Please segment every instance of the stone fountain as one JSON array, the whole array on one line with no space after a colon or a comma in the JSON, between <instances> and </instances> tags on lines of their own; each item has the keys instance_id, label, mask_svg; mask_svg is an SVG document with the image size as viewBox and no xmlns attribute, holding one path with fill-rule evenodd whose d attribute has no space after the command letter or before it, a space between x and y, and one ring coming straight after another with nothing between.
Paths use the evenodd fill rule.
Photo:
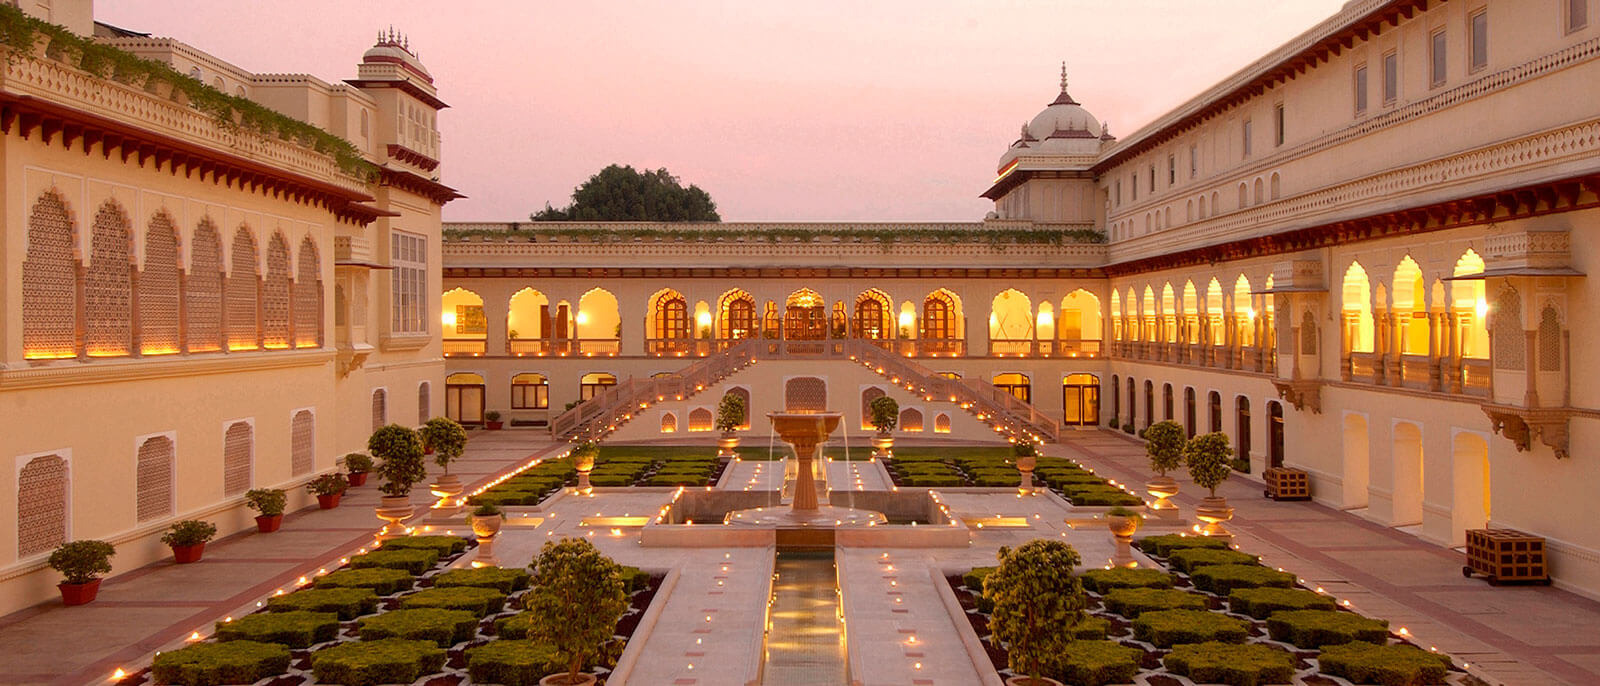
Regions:
<instances>
[{"instance_id":1,"label":"stone fountain","mask_svg":"<svg viewBox=\"0 0 1600 686\"><path fill-rule=\"evenodd\" d=\"M801 526L859 526L885 523L887 519L883 514L874 511L820 504L819 495L826 492L826 472L821 462L820 447L840 424L843 414L836 412L776 412L767 414L776 434L792 447L796 455L795 468L786 472L785 492L790 494L789 505L739 510L728 513L724 523L770 527Z\"/></svg>"}]
</instances>

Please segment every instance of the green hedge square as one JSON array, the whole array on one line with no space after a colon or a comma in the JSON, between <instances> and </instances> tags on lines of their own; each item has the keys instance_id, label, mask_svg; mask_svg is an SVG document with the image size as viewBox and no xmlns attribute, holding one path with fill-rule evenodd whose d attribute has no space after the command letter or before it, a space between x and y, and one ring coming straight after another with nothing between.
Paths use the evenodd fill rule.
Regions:
<instances>
[{"instance_id":1,"label":"green hedge square","mask_svg":"<svg viewBox=\"0 0 1600 686\"><path fill-rule=\"evenodd\" d=\"M431 550L435 552L440 559L465 551L468 542L466 538L450 535L426 535L422 536L403 536L383 541L382 549L390 550L401 549L416 549Z\"/></svg>"},{"instance_id":2,"label":"green hedge square","mask_svg":"<svg viewBox=\"0 0 1600 686\"><path fill-rule=\"evenodd\" d=\"M286 595L270 597L267 601L266 608L272 612L293 612L298 611L321 612L333 612L342 620L350 620L362 615L373 613L377 610L378 597L371 589L361 588L332 588L330 589L304 589Z\"/></svg>"},{"instance_id":3,"label":"green hedge square","mask_svg":"<svg viewBox=\"0 0 1600 686\"><path fill-rule=\"evenodd\" d=\"M1142 551L1161 557L1167 557L1175 550L1193 548L1222 549L1230 549L1230 543L1225 539L1200 536L1192 536L1181 534L1168 534L1141 538L1135 543Z\"/></svg>"},{"instance_id":4,"label":"green hedge square","mask_svg":"<svg viewBox=\"0 0 1600 686\"><path fill-rule=\"evenodd\" d=\"M620 575L625 586L625 590L630 593L642 590L648 587L651 576L652 575L648 572L632 566L621 566Z\"/></svg>"},{"instance_id":5,"label":"green hedge square","mask_svg":"<svg viewBox=\"0 0 1600 686\"><path fill-rule=\"evenodd\" d=\"M1257 564L1241 565L1209 565L1198 568L1191 574L1191 580L1197 589L1225 596L1237 588L1271 587L1292 588L1295 582L1295 576L1290 573L1277 571Z\"/></svg>"},{"instance_id":6,"label":"green hedge square","mask_svg":"<svg viewBox=\"0 0 1600 686\"><path fill-rule=\"evenodd\" d=\"M217 640L225 642L243 640L278 644L294 648L306 648L316 644L334 640L338 633L339 617L335 612L325 612L288 611L251 614L230 622L217 622L214 627Z\"/></svg>"},{"instance_id":7,"label":"green hedge square","mask_svg":"<svg viewBox=\"0 0 1600 686\"><path fill-rule=\"evenodd\" d=\"M362 568L360 569L343 569L315 579L314 588L367 588L373 590L377 595L384 596L412 589L415 578L408 570L385 568Z\"/></svg>"},{"instance_id":8,"label":"green hedge square","mask_svg":"<svg viewBox=\"0 0 1600 686\"><path fill-rule=\"evenodd\" d=\"M1229 606L1231 611L1258 619L1266 619L1276 612L1288 610L1334 610L1338 608L1333 598L1304 589L1293 589L1264 587L1235 589L1229 593Z\"/></svg>"},{"instance_id":9,"label":"green hedge square","mask_svg":"<svg viewBox=\"0 0 1600 686\"><path fill-rule=\"evenodd\" d=\"M1357 684L1374 683L1386 686L1416 686L1445 683L1451 664L1449 657L1406 645L1378 645L1362 642L1353 642L1348 644L1329 646L1318 655L1319 668L1325 674L1343 678Z\"/></svg>"},{"instance_id":10,"label":"green hedge square","mask_svg":"<svg viewBox=\"0 0 1600 686\"><path fill-rule=\"evenodd\" d=\"M1142 588L1124 588L1110 591L1104 598L1107 610L1130 619L1136 618L1145 612L1182 609L1203 610L1209 609L1206 597L1191 592L1174 589Z\"/></svg>"},{"instance_id":11,"label":"green hedge square","mask_svg":"<svg viewBox=\"0 0 1600 686\"><path fill-rule=\"evenodd\" d=\"M564 672L567 668L553 646L522 640L495 640L467 651L468 674L474 684L501 684L505 686L536 686L544 676Z\"/></svg>"},{"instance_id":12,"label":"green hedge square","mask_svg":"<svg viewBox=\"0 0 1600 686\"><path fill-rule=\"evenodd\" d=\"M598 487L624 487L633 485L637 477L631 474L602 473L600 474L591 474L590 479L591 486Z\"/></svg>"},{"instance_id":13,"label":"green hedge square","mask_svg":"<svg viewBox=\"0 0 1600 686\"><path fill-rule=\"evenodd\" d=\"M1377 644L1385 644L1388 637L1388 621L1369 618L1353 613L1334 610L1286 610L1273 613L1267 620L1268 633L1275 640L1286 642L1301 648L1317 648L1359 641Z\"/></svg>"},{"instance_id":14,"label":"green hedge square","mask_svg":"<svg viewBox=\"0 0 1600 686\"><path fill-rule=\"evenodd\" d=\"M643 481L641 485L652 486L706 486L709 482L709 478L704 475L665 474L653 476Z\"/></svg>"},{"instance_id":15,"label":"green hedge square","mask_svg":"<svg viewBox=\"0 0 1600 686\"><path fill-rule=\"evenodd\" d=\"M1069 501L1076 506L1139 506L1145 503L1140 497L1122 491L1113 487L1105 487L1097 490L1080 491L1069 494Z\"/></svg>"},{"instance_id":16,"label":"green hedge square","mask_svg":"<svg viewBox=\"0 0 1600 686\"><path fill-rule=\"evenodd\" d=\"M493 588L461 587L449 587L447 588L429 588L404 596L400 600L400 607L404 609L434 608L470 611L480 618L503 609L506 596Z\"/></svg>"},{"instance_id":17,"label":"green hedge square","mask_svg":"<svg viewBox=\"0 0 1600 686\"><path fill-rule=\"evenodd\" d=\"M319 683L349 686L376 686L380 684L410 684L423 676L441 671L446 661L446 651L430 641L391 638L372 641L347 642L321 649L311 655L314 677Z\"/></svg>"},{"instance_id":18,"label":"green hedge square","mask_svg":"<svg viewBox=\"0 0 1600 686\"><path fill-rule=\"evenodd\" d=\"M188 686L212 686L220 684L249 684L268 677L286 673L290 665L290 649L283 645L242 640L220 643L198 643L156 655L152 665L152 676L154 683Z\"/></svg>"},{"instance_id":19,"label":"green hedge square","mask_svg":"<svg viewBox=\"0 0 1600 686\"><path fill-rule=\"evenodd\" d=\"M383 549L352 557L349 563L352 568L383 568L403 570L413 575L423 574L437 562L439 555L432 549L389 549L386 545Z\"/></svg>"},{"instance_id":20,"label":"green hedge square","mask_svg":"<svg viewBox=\"0 0 1600 686\"><path fill-rule=\"evenodd\" d=\"M394 610L361 620L359 627L362 640L369 641L391 638L431 641L441 648L448 648L458 643L470 640L474 637L479 618L470 611L428 608Z\"/></svg>"},{"instance_id":21,"label":"green hedge square","mask_svg":"<svg viewBox=\"0 0 1600 686\"><path fill-rule=\"evenodd\" d=\"M433 577L434 588L453 587L469 587L492 588L504 594L508 594L528 588L531 575L526 570L514 568L490 567L456 569L450 570Z\"/></svg>"},{"instance_id":22,"label":"green hedge square","mask_svg":"<svg viewBox=\"0 0 1600 686\"><path fill-rule=\"evenodd\" d=\"M1114 641L1096 640L1075 640L1067 643L1059 653L1050 656L1045 669L1070 686L1097 686L1129 683L1138 672L1144 651L1124 646Z\"/></svg>"},{"instance_id":23,"label":"green hedge square","mask_svg":"<svg viewBox=\"0 0 1600 686\"><path fill-rule=\"evenodd\" d=\"M534 615L529 612L521 612L511 616L495 620L495 630L496 636L502 639L526 639L534 620Z\"/></svg>"},{"instance_id":24,"label":"green hedge square","mask_svg":"<svg viewBox=\"0 0 1600 686\"><path fill-rule=\"evenodd\" d=\"M1080 575L1085 589L1103 595L1114 589L1123 588L1172 588L1175 578L1170 574L1161 570L1148 568L1120 568L1087 570Z\"/></svg>"},{"instance_id":25,"label":"green hedge square","mask_svg":"<svg viewBox=\"0 0 1600 686\"><path fill-rule=\"evenodd\" d=\"M1227 564L1234 565L1259 564L1259 557L1238 551L1227 549L1188 548L1171 551L1167 561L1178 570L1192 574L1194 570L1202 566Z\"/></svg>"},{"instance_id":26,"label":"green hedge square","mask_svg":"<svg viewBox=\"0 0 1600 686\"><path fill-rule=\"evenodd\" d=\"M965 480L957 475L911 475L904 479L910 487L927 487L931 488L942 487L959 487L965 485Z\"/></svg>"},{"instance_id":27,"label":"green hedge square","mask_svg":"<svg viewBox=\"0 0 1600 686\"><path fill-rule=\"evenodd\" d=\"M1292 684L1296 661L1289 652L1263 644L1238 645L1216 642L1206 643L1177 645L1163 659L1163 663L1171 672L1188 677L1195 683L1215 683L1233 686L1256 686L1264 684Z\"/></svg>"},{"instance_id":28,"label":"green hedge square","mask_svg":"<svg viewBox=\"0 0 1600 686\"><path fill-rule=\"evenodd\" d=\"M1203 610L1163 610L1143 613L1133 621L1135 637L1161 648L1169 648L1175 644L1214 641L1229 643L1241 643L1247 638L1249 625L1246 621Z\"/></svg>"},{"instance_id":29,"label":"green hedge square","mask_svg":"<svg viewBox=\"0 0 1600 686\"><path fill-rule=\"evenodd\" d=\"M974 486L983 487L1019 487L1021 482L1020 475L1014 472L1009 474L981 473L974 476L973 481Z\"/></svg>"}]
</instances>

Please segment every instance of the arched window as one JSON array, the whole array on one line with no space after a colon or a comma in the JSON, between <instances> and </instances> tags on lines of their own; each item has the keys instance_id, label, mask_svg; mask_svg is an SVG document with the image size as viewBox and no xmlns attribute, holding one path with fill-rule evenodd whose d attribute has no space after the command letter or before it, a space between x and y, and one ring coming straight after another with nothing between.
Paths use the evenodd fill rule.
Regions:
<instances>
[{"instance_id":1,"label":"arched window","mask_svg":"<svg viewBox=\"0 0 1600 686\"><path fill-rule=\"evenodd\" d=\"M689 432L705 432L714 430L714 418L712 413L708 408L700 407L692 410L689 415L688 428Z\"/></svg>"},{"instance_id":2,"label":"arched window","mask_svg":"<svg viewBox=\"0 0 1600 686\"><path fill-rule=\"evenodd\" d=\"M1025 403L1031 403L1031 381L1028 376L1020 373L1002 373L995 376L992 383L996 389L1009 394Z\"/></svg>"},{"instance_id":3,"label":"arched window","mask_svg":"<svg viewBox=\"0 0 1600 686\"><path fill-rule=\"evenodd\" d=\"M990 347L993 354L1027 354L1031 349L1035 331L1033 312L1030 298L1016 289L1007 289L1000 292L992 301L989 319Z\"/></svg>"},{"instance_id":4,"label":"arched window","mask_svg":"<svg viewBox=\"0 0 1600 686\"><path fill-rule=\"evenodd\" d=\"M1163 420L1171 420L1174 418L1174 393L1172 384L1168 383L1163 385Z\"/></svg>"},{"instance_id":5,"label":"arched window","mask_svg":"<svg viewBox=\"0 0 1600 686\"><path fill-rule=\"evenodd\" d=\"M924 301L922 311L922 321L919 338L923 339L923 345L935 352L947 352L954 353L962 350L963 334L959 300L949 290L939 289L929 294Z\"/></svg>"},{"instance_id":6,"label":"arched window","mask_svg":"<svg viewBox=\"0 0 1600 686\"><path fill-rule=\"evenodd\" d=\"M418 390L418 425L425 425L431 418L431 382L424 381L419 383Z\"/></svg>"},{"instance_id":7,"label":"arched window","mask_svg":"<svg viewBox=\"0 0 1600 686\"><path fill-rule=\"evenodd\" d=\"M1428 355L1431 335L1430 319L1427 305L1427 292L1423 276L1419 266L1410 256L1406 256L1396 268L1393 283L1393 313L1396 324L1401 353L1408 355Z\"/></svg>"},{"instance_id":8,"label":"arched window","mask_svg":"<svg viewBox=\"0 0 1600 686\"><path fill-rule=\"evenodd\" d=\"M940 413L935 416L934 423L934 433L950 433L951 429L951 421L949 415L945 413Z\"/></svg>"},{"instance_id":9,"label":"arched window","mask_svg":"<svg viewBox=\"0 0 1600 686\"><path fill-rule=\"evenodd\" d=\"M615 375L608 373L586 373L580 379L580 400L587 401L602 392L608 387L616 385L617 379Z\"/></svg>"},{"instance_id":10,"label":"arched window","mask_svg":"<svg viewBox=\"0 0 1600 686\"><path fill-rule=\"evenodd\" d=\"M863 390L861 394L861 400L860 425L861 429L866 430L874 428L871 424L871 411L870 406L872 402L878 398L886 396L886 392L881 388L874 386Z\"/></svg>"},{"instance_id":11,"label":"arched window","mask_svg":"<svg viewBox=\"0 0 1600 686\"><path fill-rule=\"evenodd\" d=\"M174 513L174 476L175 454L172 438L165 436L156 436L147 439L140 445L136 458L136 521L143 522L170 516Z\"/></svg>"},{"instance_id":12,"label":"arched window","mask_svg":"<svg viewBox=\"0 0 1600 686\"><path fill-rule=\"evenodd\" d=\"M371 431L374 432L388 424L387 407L387 398L386 389L374 389L371 398Z\"/></svg>"},{"instance_id":13,"label":"arched window","mask_svg":"<svg viewBox=\"0 0 1600 686\"><path fill-rule=\"evenodd\" d=\"M1458 347L1461 358L1488 359L1489 353L1487 318L1488 309L1484 279L1468 279L1463 277L1481 274L1484 270L1484 261L1474 250L1468 249L1458 260L1453 271L1454 280L1450 283L1451 309L1456 318Z\"/></svg>"},{"instance_id":14,"label":"arched window","mask_svg":"<svg viewBox=\"0 0 1600 686\"><path fill-rule=\"evenodd\" d=\"M77 355L77 250L73 221L63 200L53 191L47 191L40 196L31 209L28 222L26 256L22 268L23 314L22 318L24 356L29 359L69 358Z\"/></svg>"},{"instance_id":15,"label":"arched window","mask_svg":"<svg viewBox=\"0 0 1600 686\"><path fill-rule=\"evenodd\" d=\"M315 422L313 413L309 410L301 410L295 413L291 423L291 467L293 476L299 476L311 473L314 469L315 443Z\"/></svg>"},{"instance_id":16,"label":"arched window","mask_svg":"<svg viewBox=\"0 0 1600 686\"><path fill-rule=\"evenodd\" d=\"M717 305L719 322L718 338L727 339L742 339L757 336L757 326L754 301L749 294L742 290L734 289L725 293L720 297Z\"/></svg>"},{"instance_id":17,"label":"arched window","mask_svg":"<svg viewBox=\"0 0 1600 686\"><path fill-rule=\"evenodd\" d=\"M259 348L259 338L257 311L258 291L257 246L253 235L247 227L239 227L233 238L230 253L230 269L226 283L227 338L229 350L254 350Z\"/></svg>"},{"instance_id":18,"label":"arched window","mask_svg":"<svg viewBox=\"0 0 1600 686\"><path fill-rule=\"evenodd\" d=\"M476 425L484 422L486 387L485 379L481 374L466 372L457 372L447 376L445 380L445 416L460 423Z\"/></svg>"},{"instance_id":19,"label":"arched window","mask_svg":"<svg viewBox=\"0 0 1600 686\"><path fill-rule=\"evenodd\" d=\"M114 201L107 201L96 214L91 233L90 261L85 271L84 291L85 335L85 352L92 357L124 356L130 354L132 335L131 300L131 268L132 238L126 213Z\"/></svg>"},{"instance_id":20,"label":"arched window","mask_svg":"<svg viewBox=\"0 0 1600 686\"><path fill-rule=\"evenodd\" d=\"M1248 186L1244 183L1240 183L1238 187L1238 202L1237 209L1243 209L1248 207Z\"/></svg>"},{"instance_id":21,"label":"arched window","mask_svg":"<svg viewBox=\"0 0 1600 686\"><path fill-rule=\"evenodd\" d=\"M316 243L310 236L306 236L299 244L296 275L294 286L294 324L296 348L314 348L322 345L323 314L322 309L322 290L319 254Z\"/></svg>"},{"instance_id":22,"label":"arched window","mask_svg":"<svg viewBox=\"0 0 1600 686\"><path fill-rule=\"evenodd\" d=\"M177 231L166 212L157 212L151 219L146 232L143 266L139 278L139 309L140 347L142 355L162 355L179 353L180 327L180 300Z\"/></svg>"},{"instance_id":23,"label":"arched window","mask_svg":"<svg viewBox=\"0 0 1600 686\"><path fill-rule=\"evenodd\" d=\"M729 389L723 396L736 396L742 399L746 412L744 421L737 428L743 430L751 429L750 418L753 414L753 407L751 403L751 397L747 388L740 386L736 386Z\"/></svg>"},{"instance_id":24,"label":"arched window","mask_svg":"<svg viewBox=\"0 0 1600 686\"><path fill-rule=\"evenodd\" d=\"M897 425L900 430L906 432L921 432L924 430L923 423L923 416L921 411L915 408L905 408L900 411Z\"/></svg>"},{"instance_id":25,"label":"arched window","mask_svg":"<svg viewBox=\"0 0 1600 686\"><path fill-rule=\"evenodd\" d=\"M1251 436L1251 416L1249 399L1239 395L1236 399L1236 438L1235 459L1243 464L1248 464L1250 459L1250 453L1252 441Z\"/></svg>"},{"instance_id":26,"label":"arched window","mask_svg":"<svg viewBox=\"0 0 1600 686\"><path fill-rule=\"evenodd\" d=\"M690 333L687 301L683 295L671 289L665 289L652 296L651 308L651 337L655 339L676 341L690 338Z\"/></svg>"},{"instance_id":27,"label":"arched window","mask_svg":"<svg viewBox=\"0 0 1600 686\"><path fill-rule=\"evenodd\" d=\"M1153 381L1147 379L1144 383L1145 417L1144 426L1147 427L1154 423L1154 407L1154 386Z\"/></svg>"},{"instance_id":28,"label":"arched window","mask_svg":"<svg viewBox=\"0 0 1600 686\"><path fill-rule=\"evenodd\" d=\"M1207 217L1206 202L1206 198L1203 194L1199 199L1198 204L1198 214L1199 218L1203 219Z\"/></svg>"},{"instance_id":29,"label":"arched window","mask_svg":"<svg viewBox=\"0 0 1600 686\"><path fill-rule=\"evenodd\" d=\"M1344 276L1342 290L1342 313L1343 335L1351 351L1359 353L1369 353L1374 351L1374 326L1371 302L1370 283L1365 270L1359 262L1352 262Z\"/></svg>"},{"instance_id":30,"label":"arched window","mask_svg":"<svg viewBox=\"0 0 1600 686\"><path fill-rule=\"evenodd\" d=\"M511 382L511 409L548 409L549 405L548 393L549 389L548 379L543 374L529 373L521 373L513 376Z\"/></svg>"},{"instance_id":31,"label":"arched window","mask_svg":"<svg viewBox=\"0 0 1600 686\"><path fill-rule=\"evenodd\" d=\"M1270 196L1272 200L1279 200L1281 193L1281 179L1279 174L1275 172L1270 176Z\"/></svg>"},{"instance_id":32,"label":"arched window","mask_svg":"<svg viewBox=\"0 0 1600 686\"><path fill-rule=\"evenodd\" d=\"M1254 203L1257 204L1264 202L1265 198L1265 184L1261 178L1256 178L1253 185L1254 191Z\"/></svg>"},{"instance_id":33,"label":"arched window","mask_svg":"<svg viewBox=\"0 0 1600 686\"><path fill-rule=\"evenodd\" d=\"M870 289L859 294L856 300L854 311L853 333L855 337L873 340L882 340L892 338L893 327L889 320L890 302L885 294L875 289Z\"/></svg>"},{"instance_id":34,"label":"arched window","mask_svg":"<svg viewBox=\"0 0 1600 686\"><path fill-rule=\"evenodd\" d=\"M1303 313L1302 322L1300 327L1301 345L1301 354L1306 355L1316 355L1318 348L1317 328L1316 319L1310 310Z\"/></svg>"},{"instance_id":35,"label":"arched window","mask_svg":"<svg viewBox=\"0 0 1600 686\"><path fill-rule=\"evenodd\" d=\"M664 412L661 417L660 428L660 433L675 433L677 430L677 419L676 415L670 412Z\"/></svg>"},{"instance_id":36,"label":"arched window","mask_svg":"<svg viewBox=\"0 0 1600 686\"><path fill-rule=\"evenodd\" d=\"M267 251L267 270L261 297L264 347L268 349L283 349L291 347L290 324L291 288L289 245L281 232L274 232L269 240Z\"/></svg>"},{"instance_id":37,"label":"arched window","mask_svg":"<svg viewBox=\"0 0 1600 686\"><path fill-rule=\"evenodd\" d=\"M223 474L224 496L239 495L250 489L253 483L253 428L249 422L240 421L229 424L224 437Z\"/></svg>"},{"instance_id":38,"label":"arched window","mask_svg":"<svg viewBox=\"0 0 1600 686\"><path fill-rule=\"evenodd\" d=\"M1120 424L1121 404L1121 390L1120 379L1118 375L1113 375L1110 386L1112 394L1112 414L1110 419L1113 424Z\"/></svg>"},{"instance_id":39,"label":"arched window","mask_svg":"<svg viewBox=\"0 0 1600 686\"><path fill-rule=\"evenodd\" d=\"M1198 430L1197 417L1196 396L1195 389L1191 387L1186 387L1184 393L1184 425L1188 437L1193 438L1196 434Z\"/></svg>"},{"instance_id":40,"label":"arched window","mask_svg":"<svg viewBox=\"0 0 1600 686\"><path fill-rule=\"evenodd\" d=\"M1217 391L1211 391L1208 396L1209 424L1209 431L1214 433L1223 431L1223 422L1221 396Z\"/></svg>"},{"instance_id":41,"label":"arched window","mask_svg":"<svg viewBox=\"0 0 1600 686\"><path fill-rule=\"evenodd\" d=\"M203 219L194 232L187 280L184 288L187 348L191 352L213 352L224 348L222 246L219 234L209 219Z\"/></svg>"},{"instance_id":42,"label":"arched window","mask_svg":"<svg viewBox=\"0 0 1600 686\"><path fill-rule=\"evenodd\" d=\"M17 477L17 557L21 559L48 552L67 541L68 518L69 468L67 460L59 455L52 454L32 458L19 471Z\"/></svg>"}]
</instances>

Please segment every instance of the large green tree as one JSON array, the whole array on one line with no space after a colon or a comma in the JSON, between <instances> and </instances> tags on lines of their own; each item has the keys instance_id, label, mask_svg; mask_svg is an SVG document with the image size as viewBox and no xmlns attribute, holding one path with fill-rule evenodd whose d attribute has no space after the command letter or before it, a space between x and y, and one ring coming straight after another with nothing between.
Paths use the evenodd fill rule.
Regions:
<instances>
[{"instance_id":1,"label":"large green tree","mask_svg":"<svg viewBox=\"0 0 1600 686\"><path fill-rule=\"evenodd\" d=\"M554 208L547 203L544 209L531 215L533 221L603 221L720 222L716 205L707 192L692 184L686 188L665 169L639 171L630 166L620 166L613 164L605 168L573 191L571 204L563 208Z\"/></svg>"}]
</instances>

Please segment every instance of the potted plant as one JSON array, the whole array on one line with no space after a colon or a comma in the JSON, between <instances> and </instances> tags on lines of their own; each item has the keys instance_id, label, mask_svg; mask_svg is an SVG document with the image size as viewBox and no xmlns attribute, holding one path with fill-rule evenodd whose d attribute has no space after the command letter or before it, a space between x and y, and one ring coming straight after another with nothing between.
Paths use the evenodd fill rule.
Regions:
<instances>
[{"instance_id":1,"label":"potted plant","mask_svg":"<svg viewBox=\"0 0 1600 686\"><path fill-rule=\"evenodd\" d=\"M503 523L502 510L493 504L485 503L477 506L469 518L469 524L479 544L473 566L497 566L498 562L493 553L493 542Z\"/></svg>"},{"instance_id":2,"label":"potted plant","mask_svg":"<svg viewBox=\"0 0 1600 686\"><path fill-rule=\"evenodd\" d=\"M364 485L373 466L373 461L371 457L363 453L349 453L343 458L349 484L352 488Z\"/></svg>"},{"instance_id":3,"label":"potted plant","mask_svg":"<svg viewBox=\"0 0 1600 686\"><path fill-rule=\"evenodd\" d=\"M887 459L892 457L893 438L891 433L897 425L899 413L898 403L892 397L885 395L874 399L868 404L869 418L868 424L876 429L877 433L871 442L874 447L873 457Z\"/></svg>"},{"instance_id":4,"label":"potted plant","mask_svg":"<svg viewBox=\"0 0 1600 686\"><path fill-rule=\"evenodd\" d=\"M732 393L728 393L723 395L719 403L715 423L715 428L722 433L718 443L719 450L718 458L731 458L735 455L734 450L740 441L735 431L746 423L747 417L747 407L742 396Z\"/></svg>"},{"instance_id":5,"label":"potted plant","mask_svg":"<svg viewBox=\"0 0 1600 686\"><path fill-rule=\"evenodd\" d=\"M523 605L533 617L528 637L535 642L550 645L567 665L566 673L547 676L539 682L543 686L590 686L596 682L594 675L580 673L587 659L615 634L617 623L629 606L620 567L586 540L567 538L560 541L546 541L534 565L533 588L522 598Z\"/></svg>"},{"instance_id":6,"label":"potted plant","mask_svg":"<svg viewBox=\"0 0 1600 686\"><path fill-rule=\"evenodd\" d=\"M394 535L400 528L399 522L411 516L414 512L409 500L411 487L427 478L421 441L414 430L395 424L391 424L375 431L368 440L368 451L378 462L376 470L381 482L378 489L384 494L376 511L378 517L387 522L382 535Z\"/></svg>"},{"instance_id":7,"label":"potted plant","mask_svg":"<svg viewBox=\"0 0 1600 686\"><path fill-rule=\"evenodd\" d=\"M1023 492L1031 492L1033 487L1033 472L1037 464L1037 448L1032 442L1026 439L1013 442L1013 455L1015 459L1015 463L1021 475L1019 487Z\"/></svg>"},{"instance_id":8,"label":"potted plant","mask_svg":"<svg viewBox=\"0 0 1600 686\"><path fill-rule=\"evenodd\" d=\"M590 483L590 474L594 467L599 451L597 444L592 441L586 440L575 445L569 452L578 476L578 483L577 488L580 493L587 494L592 492L592 487Z\"/></svg>"},{"instance_id":9,"label":"potted plant","mask_svg":"<svg viewBox=\"0 0 1600 686\"><path fill-rule=\"evenodd\" d=\"M1176 506L1169 499L1179 492L1179 484L1167 473L1180 466L1185 450L1185 432L1181 425L1169 420L1150 425L1141 433L1146 440L1146 451L1151 469L1158 475L1149 480L1146 485L1147 492L1157 500L1150 508L1163 515L1176 515Z\"/></svg>"},{"instance_id":10,"label":"potted plant","mask_svg":"<svg viewBox=\"0 0 1600 686\"><path fill-rule=\"evenodd\" d=\"M197 562L201 560L204 550L205 544L213 538L217 532L216 526L208 522L200 520L182 520L172 524L168 531L163 534L161 541L171 547L177 563L184 564Z\"/></svg>"},{"instance_id":11,"label":"potted plant","mask_svg":"<svg viewBox=\"0 0 1600 686\"><path fill-rule=\"evenodd\" d=\"M501 413L495 410L491 410L484 413L484 425L486 430L499 430L503 428L503 423L501 420Z\"/></svg>"},{"instance_id":12,"label":"potted plant","mask_svg":"<svg viewBox=\"0 0 1600 686\"><path fill-rule=\"evenodd\" d=\"M280 528L286 504L286 493L281 489L251 489L245 493L246 505L259 513L255 518L260 533L271 533L276 531Z\"/></svg>"},{"instance_id":13,"label":"potted plant","mask_svg":"<svg viewBox=\"0 0 1600 686\"><path fill-rule=\"evenodd\" d=\"M336 508L339 504L343 494L348 488L349 484L346 478L341 473L329 473L317 477L306 484L306 490L317 497L320 509L326 510Z\"/></svg>"},{"instance_id":14,"label":"potted plant","mask_svg":"<svg viewBox=\"0 0 1600 686\"><path fill-rule=\"evenodd\" d=\"M1227 479L1231 471L1231 461L1233 450L1227 435L1220 431L1197 436L1187 442L1183 452L1191 478L1199 486L1208 490L1210 495L1202 500L1201 505L1196 510L1196 517L1207 523L1204 534L1214 536L1230 536L1221 523L1232 519L1233 510L1224 498L1216 495L1216 488Z\"/></svg>"},{"instance_id":15,"label":"potted plant","mask_svg":"<svg viewBox=\"0 0 1600 686\"><path fill-rule=\"evenodd\" d=\"M1008 667L1018 675L1006 680L1009 686L1060 686L1060 682L1042 677L1044 667L1053 656L1060 655L1073 637L1075 627L1084 617L1085 598L1080 578L1073 571L1081 558L1071 546L1056 540L1036 539L1014 549L1002 547L998 553L999 566L983 580L983 596L994 603L989 627L996 641L1008 649Z\"/></svg>"},{"instance_id":16,"label":"potted plant","mask_svg":"<svg viewBox=\"0 0 1600 686\"><path fill-rule=\"evenodd\" d=\"M436 417L431 419L420 429L419 434L426 450L434 454L434 462L443 469L443 473L431 487L431 491L436 497L443 498L453 497L463 490L458 477L449 473L449 464L459 458L464 452L467 440L465 429L458 423L446 417Z\"/></svg>"},{"instance_id":17,"label":"potted plant","mask_svg":"<svg viewBox=\"0 0 1600 686\"><path fill-rule=\"evenodd\" d=\"M48 565L63 575L63 581L57 585L65 605L72 606L87 604L95 599L101 582L100 575L112 572L112 567L108 559L115 554L115 547L107 542L95 540L80 540L61 544L49 556Z\"/></svg>"}]
</instances>

